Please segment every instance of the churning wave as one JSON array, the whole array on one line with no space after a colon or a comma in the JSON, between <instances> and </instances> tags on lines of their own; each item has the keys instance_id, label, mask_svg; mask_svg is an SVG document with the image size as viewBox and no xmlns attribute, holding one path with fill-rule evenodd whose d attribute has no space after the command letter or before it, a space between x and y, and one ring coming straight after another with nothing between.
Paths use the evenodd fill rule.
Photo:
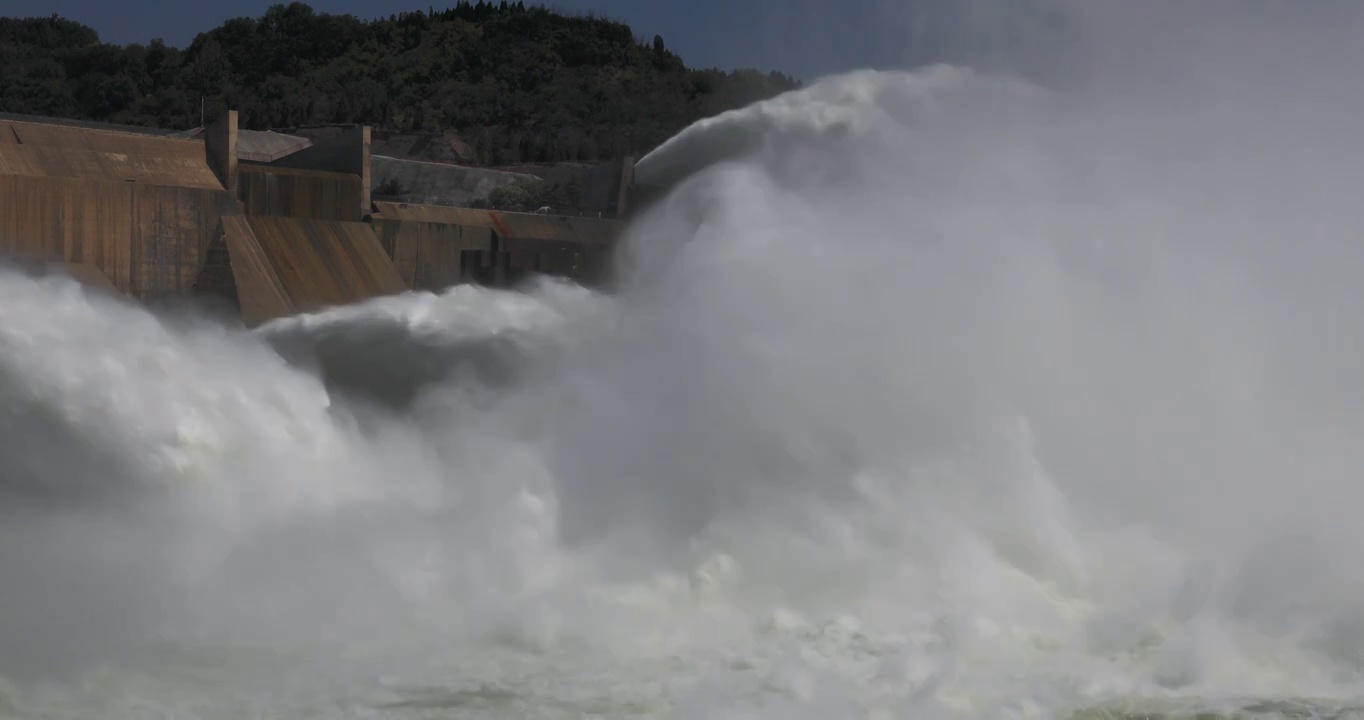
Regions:
<instances>
[{"instance_id":1,"label":"churning wave","mask_svg":"<svg viewBox=\"0 0 1364 720\"><path fill-rule=\"evenodd\" d=\"M941 68L848 75L693 127L641 163L641 174L680 183L633 223L622 262L629 282L611 296L548 279L517 293L471 287L413 294L276 322L253 332L193 318L162 318L54 277L0 276L0 638L0 717L1038 717L1234 712L1249 716L1352 715L1364 700L1364 579L1356 570L1364 398L1358 391L1360 245L1355 134L1347 100L1295 114L1290 143L1272 103L1239 87L1191 109L1148 97L1083 96Z\"/></svg>"}]
</instances>

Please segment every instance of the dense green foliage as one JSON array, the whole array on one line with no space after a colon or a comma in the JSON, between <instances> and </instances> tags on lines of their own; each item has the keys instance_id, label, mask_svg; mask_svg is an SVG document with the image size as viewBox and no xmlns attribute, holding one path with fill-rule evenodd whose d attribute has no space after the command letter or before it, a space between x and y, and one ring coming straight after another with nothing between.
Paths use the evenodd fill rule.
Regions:
<instances>
[{"instance_id":1,"label":"dense green foliage","mask_svg":"<svg viewBox=\"0 0 1364 720\"><path fill-rule=\"evenodd\" d=\"M483 163L593 161L646 152L691 122L796 87L796 81L777 72L689 70L658 36L647 42L636 38L627 25L601 18L565 16L540 7L463 1L448 10L406 13L372 21L319 13L303 3L273 6L260 18L238 18L197 36L187 48L177 50L160 41L122 46L101 43L92 29L62 18L0 19L0 111L181 129L199 126L202 97L209 122L228 107L240 110L243 127L258 129L355 122L400 131L455 131L474 147Z\"/></svg>"}]
</instances>

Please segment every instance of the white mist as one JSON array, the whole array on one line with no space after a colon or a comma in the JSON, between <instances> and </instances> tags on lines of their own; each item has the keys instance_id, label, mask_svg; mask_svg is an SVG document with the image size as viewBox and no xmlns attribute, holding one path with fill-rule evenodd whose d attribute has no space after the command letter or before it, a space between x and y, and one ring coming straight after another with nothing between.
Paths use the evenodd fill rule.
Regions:
<instances>
[{"instance_id":1,"label":"white mist","mask_svg":"<svg viewBox=\"0 0 1364 720\"><path fill-rule=\"evenodd\" d=\"M1089 707L1226 709L1308 699L1319 712L1364 701L1364 587L1358 557L1364 328L1350 313L1361 304L1361 172L1353 15L1323 23L1250 12L1225 25L1191 13L1170 33L1147 32L1147 14L1084 14L1096 50L1084 79L1048 87L951 68L850 74L690 128L639 165L640 179L689 176L631 227L624 290L610 297L551 282L518 294L468 288L402 297L278 323L254 333L156 318L52 280L0 278L0 391L5 399L4 525L0 527L0 666L0 712L64 716L615 717L1056 717Z\"/></svg>"}]
</instances>

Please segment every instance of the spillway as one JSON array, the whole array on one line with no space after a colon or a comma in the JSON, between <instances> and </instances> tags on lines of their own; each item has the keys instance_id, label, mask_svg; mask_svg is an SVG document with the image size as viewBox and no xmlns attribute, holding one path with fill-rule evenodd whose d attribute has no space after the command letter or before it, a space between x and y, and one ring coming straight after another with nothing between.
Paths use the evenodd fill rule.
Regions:
<instances>
[{"instance_id":1,"label":"spillway","mask_svg":"<svg viewBox=\"0 0 1364 720\"><path fill-rule=\"evenodd\" d=\"M1359 44L1338 23L1265 37L1253 32L1162 46L1162 60L1202 58L1185 76L1146 83L1130 62L1079 86L1050 86L953 67L850 73L692 127L639 163L635 178L668 188L634 219L621 242L619 287L608 293L542 277L516 292L470 285L402 292L243 328L192 315L158 313L58 276L0 275L0 717L749 718L1357 717L1364 705L1364 581L1357 569L1363 416L1361 299L1359 96L1322 81L1275 83L1319 60L1322 77L1340 77ZM348 253L378 258L374 235L319 234L312 250L277 246L271 233L239 219L225 236L241 284L281 307L314 290L266 269Z\"/></svg>"}]
</instances>

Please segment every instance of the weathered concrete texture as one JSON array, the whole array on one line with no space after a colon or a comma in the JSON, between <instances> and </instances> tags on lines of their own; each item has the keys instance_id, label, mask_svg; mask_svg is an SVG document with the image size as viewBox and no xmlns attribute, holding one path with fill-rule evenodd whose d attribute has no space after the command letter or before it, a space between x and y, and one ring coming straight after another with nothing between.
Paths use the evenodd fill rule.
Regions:
<instances>
[{"instance_id":1,"label":"weathered concrete texture","mask_svg":"<svg viewBox=\"0 0 1364 720\"><path fill-rule=\"evenodd\" d=\"M211 247L194 290L198 294L222 297L238 312L245 325L254 327L283 316L405 291L405 286L367 224L284 218L242 217L223 217L222 232Z\"/></svg>"},{"instance_id":2,"label":"weathered concrete texture","mask_svg":"<svg viewBox=\"0 0 1364 720\"><path fill-rule=\"evenodd\" d=\"M292 313L296 309L282 282L269 261L245 218L224 218L224 236L233 270L233 275L244 320L249 324L256 324Z\"/></svg>"},{"instance_id":3,"label":"weathered concrete texture","mask_svg":"<svg viewBox=\"0 0 1364 720\"><path fill-rule=\"evenodd\" d=\"M186 131L142 126L137 126L103 122L79 120L36 115L0 112L0 120L7 120L32 124L53 125L72 128L81 128L112 132L163 137L186 137Z\"/></svg>"},{"instance_id":4,"label":"weathered concrete texture","mask_svg":"<svg viewBox=\"0 0 1364 720\"><path fill-rule=\"evenodd\" d=\"M270 131L240 130L237 155L240 160L269 163L310 147L312 143L308 139Z\"/></svg>"},{"instance_id":5,"label":"weathered concrete texture","mask_svg":"<svg viewBox=\"0 0 1364 720\"><path fill-rule=\"evenodd\" d=\"M508 280L513 282L529 274L543 274L567 277L584 284L599 284L607 281L607 272L612 240L618 228L613 221L488 211L505 249Z\"/></svg>"},{"instance_id":6,"label":"weathered concrete texture","mask_svg":"<svg viewBox=\"0 0 1364 720\"><path fill-rule=\"evenodd\" d=\"M271 131L259 131L239 129L236 155L239 160L260 163L270 163L311 146L312 142L307 138ZM213 126L209 130L197 129L176 136L192 139L204 139L207 133L211 131Z\"/></svg>"},{"instance_id":7,"label":"weathered concrete texture","mask_svg":"<svg viewBox=\"0 0 1364 720\"><path fill-rule=\"evenodd\" d=\"M207 162L219 180L220 184L229 191L235 192L237 186L239 133L238 126L238 115L236 111L229 111L203 133L203 140Z\"/></svg>"},{"instance_id":8,"label":"weathered concrete texture","mask_svg":"<svg viewBox=\"0 0 1364 720\"><path fill-rule=\"evenodd\" d=\"M415 289L436 290L476 280L480 274L475 268L486 269L497 240L492 227L383 219L375 217L372 224L384 250L392 259L398 273L408 287Z\"/></svg>"},{"instance_id":9,"label":"weathered concrete texture","mask_svg":"<svg viewBox=\"0 0 1364 720\"><path fill-rule=\"evenodd\" d=\"M370 155L371 129L367 126L353 128L325 140L314 141L310 147L290 154L272 163L270 167L277 167L342 173L354 175L360 179L361 194L356 206L362 217L370 211L371 159Z\"/></svg>"},{"instance_id":10,"label":"weathered concrete texture","mask_svg":"<svg viewBox=\"0 0 1364 720\"><path fill-rule=\"evenodd\" d=\"M533 181L538 179L535 175L514 173L480 168L399 159L375 155L372 160L374 187L379 188L387 182L396 180L401 189L402 197L410 203L432 205L466 206L478 200L485 200L496 188L522 181Z\"/></svg>"},{"instance_id":11,"label":"weathered concrete texture","mask_svg":"<svg viewBox=\"0 0 1364 720\"><path fill-rule=\"evenodd\" d=\"M573 226L567 222L567 218L558 216L494 211L485 211L501 235L509 241L523 239L550 240L568 242L582 242Z\"/></svg>"},{"instance_id":12,"label":"weathered concrete texture","mask_svg":"<svg viewBox=\"0 0 1364 720\"><path fill-rule=\"evenodd\" d=\"M506 287L535 272L567 276L585 284L603 283L619 225L617 221L483 210L428 204L370 203L370 134L368 128L352 128L267 164L243 159L242 135L231 112L212 127L181 139L0 119L0 255L45 267L57 267L86 283L147 300L189 295L219 296L251 326L284 316L416 289L439 290L465 281ZM533 176L428 163L380 160L380 164L415 173L406 180L413 187L433 186L447 203ZM592 172L599 195L618 194L619 183L629 181L618 165L559 169L558 173Z\"/></svg>"},{"instance_id":13,"label":"weathered concrete texture","mask_svg":"<svg viewBox=\"0 0 1364 720\"><path fill-rule=\"evenodd\" d=\"M220 226L217 236L208 246L198 275L191 290L191 294L199 299L215 297L239 313L242 305L239 301L237 283L233 274L233 267L227 245L226 237Z\"/></svg>"},{"instance_id":14,"label":"weathered concrete texture","mask_svg":"<svg viewBox=\"0 0 1364 720\"><path fill-rule=\"evenodd\" d=\"M462 225L472 225L490 228L494 225L489 210L471 208L382 201L375 201L374 206L376 213L374 220L395 220L440 223Z\"/></svg>"},{"instance_id":15,"label":"weathered concrete texture","mask_svg":"<svg viewBox=\"0 0 1364 720\"><path fill-rule=\"evenodd\" d=\"M365 161L370 139L370 128L361 126L349 129L326 139L312 141L310 147L288 155L272 164L278 167L287 167L306 170L321 170L348 173L363 177Z\"/></svg>"},{"instance_id":16,"label":"weathered concrete texture","mask_svg":"<svg viewBox=\"0 0 1364 720\"><path fill-rule=\"evenodd\" d=\"M613 243L621 227L616 221L384 202L377 202L373 223L384 248L392 258L402 278L414 289L437 291L464 281L503 287L535 273L567 277L588 285L606 282Z\"/></svg>"},{"instance_id":17,"label":"weathered concrete texture","mask_svg":"<svg viewBox=\"0 0 1364 720\"><path fill-rule=\"evenodd\" d=\"M621 222L610 219L585 218L527 213L515 213L481 209L386 202L374 203L376 210L375 221L388 220L435 223L495 229L498 235L505 239L533 239L572 242L589 245L608 245L614 241L622 226Z\"/></svg>"},{"instance_id":18,"label":"weathered concrete texture","mask_svg":"<svg viewBox=\"0 0 1364 720\"><path fill-rule=\"evenodd\" d=\"M362 145L361 170L362 190L361 209L362 215L368 215L372 206L372 189L373 185L371 144L372 134L370 127L366 126L360 129L360 133Z\"/></svg>"},{"instance_id":19,"label":"weathered concrete texture","mask_svg":"<svg viewBox=\"0 0 1364 720\"><path fill-rule=\"evenodd\" d=\"M147 300L190 292L208 246L217 236L221 216L241 213L237 202L227 191L184 187L169 187L85 179L0 175L0 251L12 256L53 259L89 264L101 270L119 291ZM199 147L200 165L208 171Z\"/></svg>"},{"instance_id":20,"label":"weathered concrete texture","mask_svg":"<svg viewBox=\"0 0 1364 720\"><path fill-rule=\"evenodd\" d=\"M198 298L215 297L226 303L249 328L293 312L293 308L279 280L244 217L225 217L219 237L210 245L192 292Z\"/></svg>"},{"instance_id":21,"label":"weathered concrete texture","mask_svg":"<svg viewBox=\"0 0 1364 720\"><path fill-rule=\"evenodd\" d=\"M244 163L238 167L238 195L248 215L286 216L322 220L354 222L362 220L362 200L365 194L360 176L345 173L301 170L271 165L259 165Z\"/></svg>"},{"instance_id":22,"label":"weathered concrete texture","mask_svg":"<svg viewBox=\"0 0 1364 720\"><path fill-rule=\"evenodd\" d=\"M192 188L219 189L223 186L205 161L203 144L194 141L0 120L0 175L15 175L35 177L80 178L108 181L121 181Z\"/></svg>"},{"instance_id":23,"label":"weathered concrete texture","mask_svg":"<svg viewBox=\"0 0 1364 720\"><path fill-rule=\"evenodd\" d=\"M263 254L294 310L304 312L403 292L408 289L368 224L279 217L252 216L248 218L249 226ZM250 248L244 248L244 255L255 251Z\"/></svg>"},{"instance_id":24,"label":"weathered concrete texture","mask_svg":"<svg viewBox=\"0 0 1364 720\"><path fill-rule=\"evenodd\" d=\"M371 152L375 155L381 155L392 158L456 164L476 164L479 159L473 148L456 134L448 132L440 133L402 132L375 128L371 133ZM308 139L315 144L335 138L351 130L352 126L342 125L294 127L288 130L291 135Z\"/></svg>"}]
</instances>

